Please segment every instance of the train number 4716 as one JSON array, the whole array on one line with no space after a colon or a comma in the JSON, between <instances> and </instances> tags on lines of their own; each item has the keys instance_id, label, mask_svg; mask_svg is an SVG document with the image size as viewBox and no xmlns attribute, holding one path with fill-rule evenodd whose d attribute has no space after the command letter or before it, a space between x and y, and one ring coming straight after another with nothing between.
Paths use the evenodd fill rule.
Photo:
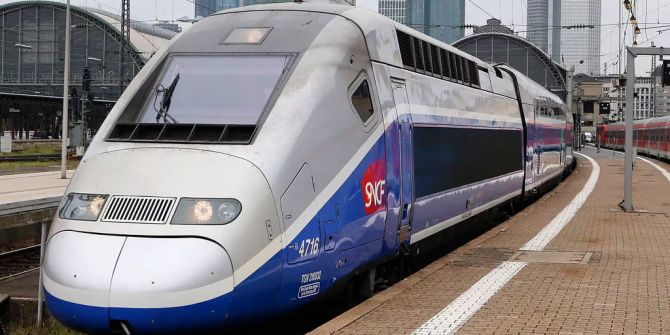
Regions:
<instances>
[{"instance_id":1,"label":"train number 4716","mask_svg":"<svg viewBox=\"0 0 670 335\"><path fill-rule=\"evenodd\" d=\"M314 255L318 254L319 248L319 236L314 238L302 240L300 247L298 251L300 257L305 257Z\"/></svg>"}]
</instances>

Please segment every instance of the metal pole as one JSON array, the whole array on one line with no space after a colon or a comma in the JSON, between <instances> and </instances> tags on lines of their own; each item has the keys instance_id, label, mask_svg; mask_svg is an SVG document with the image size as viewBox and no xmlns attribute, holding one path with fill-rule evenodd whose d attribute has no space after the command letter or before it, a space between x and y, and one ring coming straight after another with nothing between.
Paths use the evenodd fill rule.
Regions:
<instances>
[{"instance_id":1,"label":"metal pole","mask_svg":"<svg viewBox=\"0 0 670 335\"><path fill-rule=\"evenodd\" d=\"M41 226L40 252L40 261L39 284L38 290L37 313L37 327L39 328L42 326L43 310L44 288L43 290L43 273L42 268L45 250L45 246L47 233L47 221L44 221Z\"/></svg>"},{"instance_id":2,"label":"metal pole","mask_svg":"<svg viewBox=\"0 0 670 335\"><path fill-rule=\"evenodd\" d=\"M577 118L575 117L572 104L573 104L573 78L575 66L573 65L567 73L566 88L567 94L566 99L566 103L568 107L568 113L572 114L573 118L573 131L576 129L576 122L578 122ZM572 150L575 150L575 141L573 136Z\"/></svg>"},{"instance_id":3,"label":"metal pole","mask_svg":"<svg viewBox=\"0 0 670 335\"><path fill-rule=\"evenodd\" d=\"M618 27L619 37L618 41L619 46L618 55L618 77L621 78L622 76L622 49L621 45L622 35L622 6L620 3L619 8L619 14Z\"/></svg>"},{"instance_id":4,"label":"metal pole","mask_svg":"<svg viewBox=\"0 0 670 335\"><path fill-rule=\"evenodd\" d=\"M71 28L70 15L70 0L67 0L66 9L65 43L64 68L63 100L62 121L63 121L62 130L62 139L61 162L61 179L66 179L67 163L68 130L69 124L68 118L69 88L70 64L70 32Z\"/></svg>"},{"instance_id":5,"label":"metal pole","mask_svg":"<svg viewBox=\"0 0 670 335\"><path fill-rule=\"evenodd\" d=\"M656 113L655 103L656 101L656 78L655 74L656 62L656 57L652 56L651 59L651 69L650 76L652 80L651 81L651 90L650 103L649 105L650 107L648 118L654 118ZM655 46L652 40L651 45L651 47L655 47Z\"/></svg>"},{"instance_id":6,"label":"metal pole","mask_svg":"<svg viewBox=\"0 0 670 335\"><path fill-rule=\"evenodd\" d=\"M569 113L573 113L574 112L572 109L573 90L572 88L573 82L574 68L575 70L574 64L570 69L567 74L566 88L567 94L566 100L569 112Z\"/></svg>"},{"instance_id":7,"label":"metal pole","mask_svg":"<svg viewBox=\"0 0 670 335\"><path fill-rule=\"evenodd\" d=\"M624 196L623 207L625 211L633 211L632 198L632 179L633 157L632 142L633 144L633 112L634 96L635 74L635 54L627 46L627 71L626 94L625 125L625 160L624 183Z\"/></svg>"}]
</instances>

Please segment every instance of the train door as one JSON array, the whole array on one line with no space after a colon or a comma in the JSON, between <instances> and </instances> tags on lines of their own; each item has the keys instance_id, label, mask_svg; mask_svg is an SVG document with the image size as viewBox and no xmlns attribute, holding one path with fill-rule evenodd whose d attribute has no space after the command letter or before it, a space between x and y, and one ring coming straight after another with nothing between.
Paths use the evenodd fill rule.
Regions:
<instances>
[{"instance_id":1,"label":"train door","mask_svg":"<svg viewBox=\"0 0 670 335\"><path fill-rule=\"evenodd\" d=\"M394 80L392 84L400 136L399 156L400 160L400 210L398 244L408 246L410 242L411 220L413 212L414 196L413 161L412 128L411 117L406 88L404 81Z\"/></svg>"},{"instance_id":2,"label":"train door","mask_svg":"<svg viewBox=\"0 0 670 335\"><path fill-rule=\"evenodd\" d=\"M654 138L655 141L656 139L656 158L661 158L661 131L663 131L663 129L659 128L657 129L656 130L656 135Z\"/></svg>"},{"instance_id":3,"label":"train door","mask_svg":"<svg viewBox=\"0 0 670 335\"><path fill-rule=\"evenodd\" d=\"M565 167L565 159L567 152L567 147L565 141L565 128L561 128L560 131L560 137L559 158L559 163L561 167Z\"/></svg>"},{"instance_id":4,"label":"train door","mask_svg":"<svg viewBox=\"0 0 670 335\"><path fill-rule=\"evenodd\" d=\"M542 182L542 162L543 164L542 155L543 149L542 147L543 143L542 136L543 130L540 124L541 112L541 108L543 108L537 100L534 111L533 134L533 154L534 152L533 160L533 164L534 169L533 174L533 181L536 183L538 188Z\"/></svg>"}]
</instances>

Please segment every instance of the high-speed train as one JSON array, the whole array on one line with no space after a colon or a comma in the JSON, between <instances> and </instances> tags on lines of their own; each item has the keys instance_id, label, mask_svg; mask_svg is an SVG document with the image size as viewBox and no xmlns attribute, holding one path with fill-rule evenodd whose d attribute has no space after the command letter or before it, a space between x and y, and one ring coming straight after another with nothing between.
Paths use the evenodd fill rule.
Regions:
<instances>
[{"instance_id":1,"label":"high-speed train","mask_svg":"<svg viewBox=\"0 0 670 335\"><path fill-rule=\"evenodd\" d=\"M661 117L633 121L633 146L637 147L637 152L658 158L670 159L670 116ZM624 121L605 125L599 125L597 128L597 139L602 147L620 150L624 150L625 134L625 125Z\"/></svg>"},{"instance_id":2,"label":"high-speed train","mask_svg":"<svg viewBox=\"0 0 670 335\"><path fill-rule=\"evenodd\" d=\"M373 285L378 267L414 251L441 231L482 212L522 199L557 181L572 163L573 120L560 99L507 65L490 64L370 11L350 6L306 1L229 9L206 18L177 37L141 70L107 117L72 178L49 233L43 272L46 300L51 313L65 325L91 334L123 331L127 333L182 332L211 329L283 313L314 300L354 278L363 278Z\"/></svg>"}]
</instances>

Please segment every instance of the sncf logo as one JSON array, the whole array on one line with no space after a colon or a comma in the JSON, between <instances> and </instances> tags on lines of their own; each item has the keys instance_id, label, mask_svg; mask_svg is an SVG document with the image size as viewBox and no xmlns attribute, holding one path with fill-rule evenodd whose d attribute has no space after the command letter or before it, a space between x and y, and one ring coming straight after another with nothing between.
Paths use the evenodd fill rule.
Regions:
<instances>
[{"instance_id":1,"label":"sncf logo","mask_svg":"<svg viewBox=\"0 0 670 335\"><path fill-rule=\"evenodd\" d=\"M365 211L366 214L371 214L376 212L385 207L385 161L381 159L372 163L365 172L361 182L361 186Z\"/></svg>"}]
</instances>

